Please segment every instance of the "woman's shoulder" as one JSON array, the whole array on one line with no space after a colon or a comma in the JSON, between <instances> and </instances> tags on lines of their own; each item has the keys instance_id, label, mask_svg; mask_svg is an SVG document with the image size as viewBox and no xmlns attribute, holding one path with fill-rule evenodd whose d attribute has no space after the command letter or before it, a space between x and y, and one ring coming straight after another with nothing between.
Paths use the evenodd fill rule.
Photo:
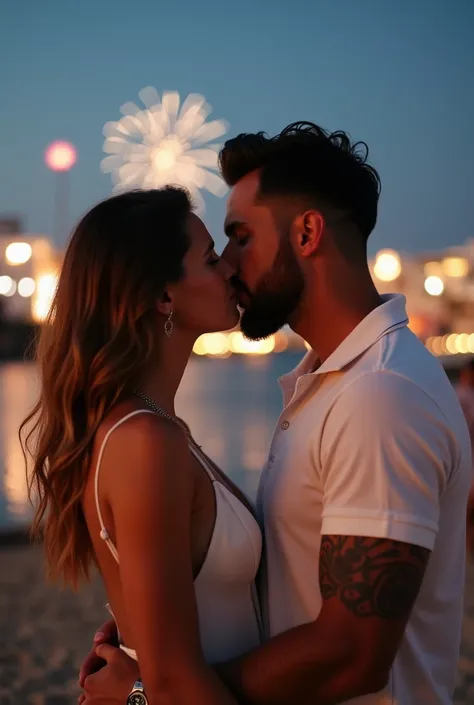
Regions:
<instances>
[{"instance_id":1,"label":"woman's shoulder","mask_svg":"<svg viewBox=\"0 0 474 705\"><path fill-rule=\"evenodd\" d=\"M179 441L186 441L186 435L179 425L171 420L152 411L139 406L133 401L124 401L115 406L104 418L97 430L95 441L95 447L99 446L107 439L122 440L143 442L150 443L173 443Z\"/></svg>"},{"instance_id":2,"label":"woman's shoulder","mask_svg":"<svg viewBox=\"0 0 474 705\"><path fill-rule=\"evenodd\" d=\"M96 463L100 462L106 472L107 466L113 466L116 478L122 473L132 472L143 480L147 475L159 473L161 469L167 471L171 461L179 461L184 473L188 463L189 450L186 433L178 424L153 412L144 409L130 402L125 402L118 405L106 416L97 431L93 454Z\"/></svg>"}]
</instances>

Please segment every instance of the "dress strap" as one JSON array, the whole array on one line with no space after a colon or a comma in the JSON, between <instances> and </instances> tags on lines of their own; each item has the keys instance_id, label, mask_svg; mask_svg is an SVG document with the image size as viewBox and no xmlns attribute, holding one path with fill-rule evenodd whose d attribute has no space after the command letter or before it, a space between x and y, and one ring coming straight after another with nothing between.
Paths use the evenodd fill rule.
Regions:
<instances>
[{"instance_id":1,"label":"dress strap","mask_svg":"<svg viewBox=\"0 0 474 705\"><path fill-rule=\"evenodd\" d=\"M139 409L128 414L115 423L107 432L102 442L100 449L95 471L94 486L96 507L101 529L100 536L105 542L116 561L119 563L119 559L117 550L111 539L109 534L105 526L100 506L98 484L99 486L99 472L102 459L105 448L110 435L126 421L136 415L144 413L148 413L155 414L155 412L147 409Z\"/></svg>"},{"instance_id":2,"label":"dress strap","mask_svg":"<svg viewBox=\"0 0 474 705\"><path fill-rule=\"evenodd\" d=\"M189 448L191 452L208 475L212 482L220 482L217 476L205 455L201 450L199 446L196 446L194 441L190 440L189 443Z\"/></svg>"}]
</instances>

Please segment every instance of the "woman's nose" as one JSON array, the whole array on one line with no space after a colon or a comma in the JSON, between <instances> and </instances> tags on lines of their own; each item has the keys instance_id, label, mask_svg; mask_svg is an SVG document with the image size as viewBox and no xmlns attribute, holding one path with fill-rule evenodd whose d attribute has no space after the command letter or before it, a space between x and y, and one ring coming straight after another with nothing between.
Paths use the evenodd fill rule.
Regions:
<instances>
[{"instance_id":1,"label":"woman's nose","mask_svg":"<svg viewBox=\"0 0 474 705\"><path fill-rule=\"evenodd\" d=\"M233 243L229 241L225 247L221 255L221 259L222 259L230 266L235 270L238 268L238 260L236 248Z\"/></svg>"},{"instance_id":2,"label":"woman's nose","mask_svg":"<svg viewBox=\"0 0 474 705\"><path fill-rule=\"evenodd\" d=\"M227 280L231 279L235 275L237 271L236 267L223 256L221 258L221 270L224 276Z\"/></svg>"},{"instance_id":3,"label":"woman's nose","mask_svg":"<svg viewBox=\"0 0 474 705\"><path fill-rule=\"evenodd\" d=\"M221 261L225 267L225 271L228 271L228 278L232 277L237 272L238 268L238 258L236 255L235 247L232 247L232 243L228 242L224 248L221 255Z\"/></svg>"}]
</instances>

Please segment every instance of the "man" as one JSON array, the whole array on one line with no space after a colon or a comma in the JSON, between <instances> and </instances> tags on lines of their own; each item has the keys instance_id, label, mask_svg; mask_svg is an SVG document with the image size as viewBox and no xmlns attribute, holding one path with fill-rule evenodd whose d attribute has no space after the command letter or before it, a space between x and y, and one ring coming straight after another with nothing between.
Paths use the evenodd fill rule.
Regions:
<instances>
[{"instance_id":1,"label":"man","mask_svg":"<svg viewBox=\"0 0 474 705\"><path fill-rule=\"evenodd\" d=\"M468 426L471 441L472 451L472 469L474 470L474 358L472 358L461 368L459 383L456 387L456 391ZM474 472L471 473L472 478L468 501L466 530L467 532L467 548L471 555L474 555Z\"/></svg>"},{"instance_id":2,"label":"man","mask_svg":"<svg viewBox=\"0 0 474 705\"><path fill-rule=\"evenodd\" d=\"M311 350L294 371L280 380L285 406L275 431L259 490L258 511L266 537L265 575L261 595L268 641L256 650L216 669L240 702L261 705L327 705L356 699L356 703L447 704L451 702L460 640L464 570L465 526L458 518L464 514L470 475L470 452L468 432L457 398L440 365L408 329L403 296L380 297L372 282L367 261L367 239L376 222L380 183L377 173L366 161L365 145L352 144L344 132L329 134L311 123L295 123L270 140L263 133L238 136L226 143L221 154L222 174L232 190L228 201L225 229L229 242L223 254L238 270L242 331L251 338L265 337L287 323L311 345ZM109 665L85 679L86 703L125 703L139 667L106 643L97 650ZM90 655L80 679L98 666Z\"/></svg>"}]
</instances>

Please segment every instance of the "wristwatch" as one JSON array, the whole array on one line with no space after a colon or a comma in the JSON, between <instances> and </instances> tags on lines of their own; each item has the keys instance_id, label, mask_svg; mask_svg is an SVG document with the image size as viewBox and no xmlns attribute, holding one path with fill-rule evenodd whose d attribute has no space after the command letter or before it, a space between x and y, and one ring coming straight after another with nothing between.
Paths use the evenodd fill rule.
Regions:
<instances>
[{"instance_id":1,"label":"wristwatch","mask_svg":"<svg viewBox=\"0 0 474 705\"><path fill-rule=\"evenodd\" d=\"M127 699L126 705L149 705L149 703L144 690L143 684L140 680L136 680L134 684L130 693Z\"/></svg>"}]
</instances>

